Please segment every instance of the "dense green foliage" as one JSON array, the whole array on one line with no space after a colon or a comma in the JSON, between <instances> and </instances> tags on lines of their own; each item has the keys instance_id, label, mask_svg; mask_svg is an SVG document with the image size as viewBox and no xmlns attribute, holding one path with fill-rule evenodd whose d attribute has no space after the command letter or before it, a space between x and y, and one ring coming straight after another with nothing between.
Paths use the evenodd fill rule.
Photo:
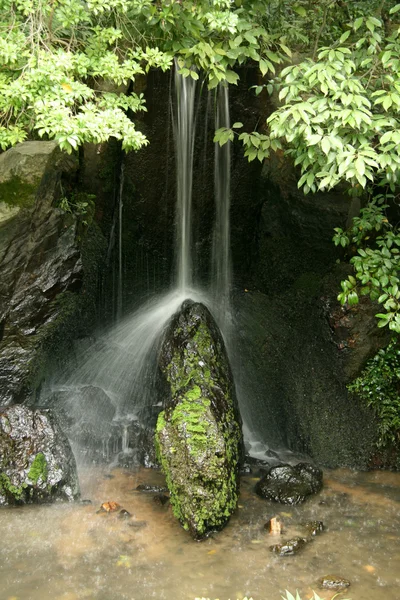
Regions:
<instances>
[{"instance_id":1,"label":"dense green foliage","mask_svg":"<svg viewBox=\"0 0 400 600\"><path fill-rule=\"evenodd\" d=\"M351 3L348 16L353 18L346 23L339 18L329 22L330 10L336 7L336 2L325 3L325 15L318 33L314 49L308 47L308 57L283 69L275 80L255 88L258 94L266 87L271 94L278 93L278 106L268 119L264 131L236 134L243 143L249 161L256 159L263 160L273 151L280 150L292 159L299 172L298 186L303 188L305 193L331 189L341 183L346 185L350 194L363 196L366 206L355 219L349 232L337 227L334 239L336 245L348 247L355 274L342 283L342 290L338 297L342 304L357 304L360 292L383 305L383 311L377 314L379 326L388 325L393 331L400 332L400 297L398 272L400 239L397 228L388 217L390 210L397 221L397 188L400 177L400 157L398 150L400 138L400 38L398 17L400 4L384 0L380 5ZM214 139L221 144L234 139L236 130L241 128L242 123L235 123L231 129L219 129ZM317 44L324 39L331 42L327 46L319 48Z\"/></svg>"},{"instance_id":2,"label":"dense green foliage","mask_svg":"<svg viewBox=\"0 0 400 600\"><path fill-rule=\"evenodd\" d=\"M400 435L400 346L398 340L394 339L385 349L381 349L367 364L363 372L352 384L348 386L350 391L355 393L364 400L372 407L378 418L379 434L378 446L384 446L388 443L398 442Z\"/></svg>"},{"instance_id":3,"label":"dense green foliage","mask_svg":"<svg viewBox=\"0 0 400 600\"><path fill-rule=\"evenodd\" d=\"M272 71L285 53L290 54L282 35L268 31L264 2L255 0L184 0L165 0L157 2L150 0L30 0L0 0L0 56L3 66L0 76L0 147L4 149L24 139L33 131L41 137L56 138L62 148L70 151L85 141L100 143L112 136L122 140L123 149L139 149L147 140L135 127L127 112L145 110L143 94L135 92L133 85L136 78L152 67L168 70L177 56L182 74L199 78L194 66L204 70L211 88L223 80L235 84L239 78L232 67L249 59L258 61L262 72Z\"/></svg>"},{"instance_id":4,"label":"dense green foliage","mask_svg":"<svg viewBox=\"0 0 400 600\"><path fill-rule=\"evenodd\" d=\"M396 225L389 221L386 211L390 208L390 203L396 203L396 197L392 194L372 196L365 208L361 209L359 216L355 217L349 230L345 231L341 228L335 228L334 244L349 248L351 254L355 254L349 259L355 270L354 275L341 283L342 290L338 297L341 303L353 305L358 303L360 295L369 295L371 299L382 305L385 312L379 312L377 315L379 328L388 325L394 332L400 332L400 293L399 289L400 247L400 234Z\"/></svg>"}]
</instances>

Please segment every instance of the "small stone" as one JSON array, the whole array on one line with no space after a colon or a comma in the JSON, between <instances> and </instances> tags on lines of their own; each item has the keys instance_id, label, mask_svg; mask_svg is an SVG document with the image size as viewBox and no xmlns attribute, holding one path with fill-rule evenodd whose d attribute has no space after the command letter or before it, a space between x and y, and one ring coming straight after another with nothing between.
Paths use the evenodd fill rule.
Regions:
<instances>
[{"instance_id":1,"label":"small stone","mask_svg":"<svg viewBox=\"0 0 400 600\"><path fill-rule=\"evenodd\" d=\"M264 526L264 527L268 532L271 535L281 535L283 531L283 525L281 519L277 517L270 518Z\"/></svg>"},{"instance_id":2,"label":"small stone","mask_svg":"<svg viewBox=\"0 0 400 600\"><path fill-rule=\"evenodd\" d=\"M288 556L292 555L296 553L304 547L307 542L306 538L296 537L284 542L284 543L276 545L270 547L270 551L276 553L280 556Z\"/></svg>"},{"instance_id":3,"label":"small stone","mask_svg":"<svg viewBox=\"0 0 400 600\"><path fill-rule=\"evenodd\" d=\"M305 526L310 534L310 535L315 536L322 532L324 529L324 525L322 521L310 521L305 524Z\"/></svg>"},{"instance_id":4,"label":"small stone","mask_svg":"<svg viewBox=\"0 0 400 600\"><path fill-rule=\"evenodd\" d=\"M89 499L81 499L80 502L80 504L85 505L91 505L92 503L93 502Z\"/></svg>"},{"instance_id":5,"label":"small stone","mask_svg":"<svg viewBox=\"0 0 400 600\"><path fill-rule=\"evenodd\" d=\"M319 587L323 589L336 590L342 590L348 588L350 585L350 581L341 577L333 575L328 575L319 579L318 582Z\"/></svg>"},{"instance_id":6,"label":"small stone","mask_svg":"<svg viewBox=\"0 0 400 600\"><path fill-rule=\"evenodd\" d=\"M98 513L104 513L102 512L108 513L115 512L119 510L121 508L119 504L113 501L109 501L102 504L100 508L97 512Z\"/></svg>"},{"instance_id":7,"label":"small stone","mask_svg":"<svg viewBox=\"0 0 400 600\"><path fill-rule=\"evenodd\" d=\"M132 514L127 511L128 510L122 509L121 509L118 515L118 518L121 519L128 519L132 517Z\"/></svg>"}]
</instances>

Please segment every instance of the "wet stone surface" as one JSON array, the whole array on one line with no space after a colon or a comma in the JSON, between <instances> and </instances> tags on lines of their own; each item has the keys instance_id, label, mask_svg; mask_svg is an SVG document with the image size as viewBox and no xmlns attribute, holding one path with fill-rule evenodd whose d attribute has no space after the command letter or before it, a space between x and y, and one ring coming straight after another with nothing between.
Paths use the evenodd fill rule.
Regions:
<instances>
[{"instance_id":1,"label":"wet stone surface","mask_svg":"<svg viewBox=\"0 0 400 600\"><path fill-rule=\"evenodd\" d=\"M270 547L270 551L279 555L280 556L290 556L295 554L301 550L307 543L307 539L300 537L295 537L280 544L274 545Z\"/></svg>"},{"instance_id":2,"label":"wet stone surface","mask_svg":"<svg viewBox=\"0 0 400 600\"><path fill-rule=\"evenodd\" d=\"M279 503L292 505L299 504L305 501L308 496L315 494L322 489L323 472L320 469L308 463L300 463L293 466L287 464L271 467L264 477L256 484L256 493L263 498L275 501Z\"/></svg>"},{"instance_id":3,"label":"wet stone surface","mask_svg":"<svg viewBox=\"0 0 400 600\"><path fill-rule=\"evenodd\" d=\"M18 405L0 408L0 505L7 505L46 502L58 500L72 501L79 498L79 486L75 460L67 439L49 410L32 410L25 406Z\"/></svg>"},{"instance_id":4,"label":"wet stone surface","mask_svg":"<svg viewBox=\"0 0 400 600\"><path fill-rule=\"evenodd\" d=\"M350 581L341 577L334 575L328 575L319 579L318 583L320 588L323 589L335 590L336 591L347 589L350 585Z\"/></svg>"}]
</instances>

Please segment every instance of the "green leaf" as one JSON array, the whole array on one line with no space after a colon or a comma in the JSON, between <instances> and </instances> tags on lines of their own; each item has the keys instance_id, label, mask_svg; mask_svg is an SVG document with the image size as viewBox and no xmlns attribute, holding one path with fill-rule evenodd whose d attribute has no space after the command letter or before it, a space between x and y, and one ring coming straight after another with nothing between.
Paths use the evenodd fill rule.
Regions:
<instances>
[{"instance_id":1,"label":"green leaf","mask_svg":"<svg viewBox=\"0 0 400 600\"><path fill-rule=\"evenodd\" d=\"M364 19L363 17L360 17L356 19L353 24L354 31L357 31L363 23Z\"/></svg>"},{"instance_id":2,"label":"green leaf","mask_svg":"<svg viewBox=\"0 0 400 600\"><path fill-rule=\"evenodd\" d=\"M235 122L232 126L232 128L239 128L243 127L243 123L239 122Z\"/></svg>"},{"instance_id":3,"label":"green leaf","mask_svg":"<svg viewBox=\"0 0 400 600\"><path fill-rule=\"evenodd\" d=\"M301 6L294 6L293 9L298 15L302 17L306 17L307 13L305 8Z\"/></svg>"}]
</instances>

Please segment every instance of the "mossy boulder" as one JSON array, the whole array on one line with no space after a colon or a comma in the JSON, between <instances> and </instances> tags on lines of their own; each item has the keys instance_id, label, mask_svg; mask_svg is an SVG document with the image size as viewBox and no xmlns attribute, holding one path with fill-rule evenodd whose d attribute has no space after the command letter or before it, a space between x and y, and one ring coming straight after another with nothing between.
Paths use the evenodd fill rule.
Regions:
<instances>
[{"instance_id":1,"label":"mossy boulder","mask_svg":"<svg viewBox=\"0 0 400 600\"><path fill-rule=\"evenodd\" d=\"M57 500L73 501L79 497L79 488L75 460L67 439L49 410L32 410L25 406L18 405L0 409L0 506L40 502L51 502Z\"/></svg>"},{"instance_id":2,"label":"mossy boulder","mask_svg":"<svg viewBox=\"0 0 400 600\"><path fill-rule=\"evenodd\" d=\"M204 305L187 300L183 304L180 311L173 317L166 331L159 355L159 364L167 385L164 407L158 418L155 437L157 454L166 478L174 514L196 540L205 537L212 531L221 529L229 519L237 504L239 484L239 467L242 445L241 423L230 366L222 336L211 314Z\"/></svg>"}]
</instances>

